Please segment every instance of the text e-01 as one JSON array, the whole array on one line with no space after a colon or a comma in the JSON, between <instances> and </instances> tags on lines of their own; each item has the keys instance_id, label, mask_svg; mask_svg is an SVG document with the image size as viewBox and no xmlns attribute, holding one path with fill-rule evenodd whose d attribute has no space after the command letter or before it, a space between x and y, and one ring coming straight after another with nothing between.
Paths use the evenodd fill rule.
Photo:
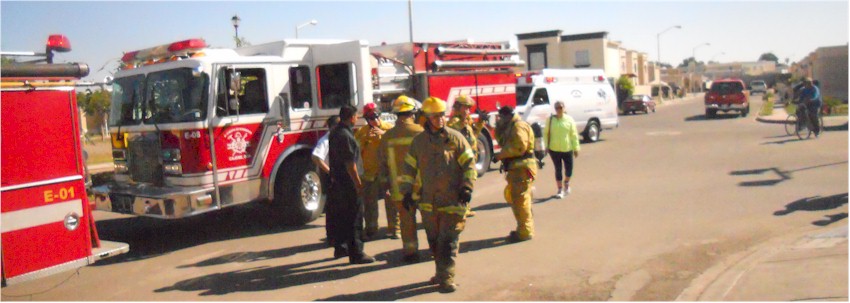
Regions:
<instances>
[{"instance_id":1,"label":"text e-01","mask_svg":"<svg viewBox=\"0 0 850 303\"><path fill-rule=\"evenodd\" d=\"M44 194L44 199L45 203L49 203L54 201L57 199L61 200L65 200L70 199L75 197L74 187L69 187L67 188L62 188L57 191L51 190L45 190L43 194Z\"/></svg>"}]
</instances>

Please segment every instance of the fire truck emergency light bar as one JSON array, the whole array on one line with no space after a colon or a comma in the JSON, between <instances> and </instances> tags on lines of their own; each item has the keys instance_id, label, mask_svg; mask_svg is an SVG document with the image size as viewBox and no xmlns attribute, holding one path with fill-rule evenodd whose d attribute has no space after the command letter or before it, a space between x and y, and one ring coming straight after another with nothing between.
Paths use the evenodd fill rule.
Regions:
<instances>
[{"instance_id":1,"label":"fire truck emergency light bar","mask_svg":"<svg viewBox=\"0 0 850 303\"><path fill-rule=\"evenodd\" d=\"M124 64L122 68L127 69L135 68L138 64L143 63L146 65L164 62L167 59L172 60L179 60L185 57L199 57L204 55L201 50L208 47L203 39L190 39L136 51L128 52L123 55L121 60Z\"/></svg>"}]
</instances>

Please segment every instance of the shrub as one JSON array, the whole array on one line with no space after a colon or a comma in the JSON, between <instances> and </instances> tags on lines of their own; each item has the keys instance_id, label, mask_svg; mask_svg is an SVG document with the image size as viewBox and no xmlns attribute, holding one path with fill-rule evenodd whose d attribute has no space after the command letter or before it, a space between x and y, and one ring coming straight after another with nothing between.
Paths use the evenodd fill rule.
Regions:
<instances>
[{"instance_id":1,"label":"shrub","mask_svg":"<svg viewBox=\"0 0 850 303\"><path fill-rule=\"evenodd\" d=\"M765 99L768 99L763 104L759 112L760 117L761 116L769 116L773 114L774 101L769 99L765 97Z\"/></svg>"}]
</instances>

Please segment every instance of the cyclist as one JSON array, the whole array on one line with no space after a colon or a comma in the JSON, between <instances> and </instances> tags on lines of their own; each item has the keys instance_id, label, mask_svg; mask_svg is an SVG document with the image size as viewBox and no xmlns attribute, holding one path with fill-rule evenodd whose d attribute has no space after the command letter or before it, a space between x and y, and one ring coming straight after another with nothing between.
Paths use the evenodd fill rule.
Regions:
<instances>
[{"instance_id":1,"label":"cyclist","mask_svg":"<svg viewBox=\"0 0 850 303\"><path fill-rule=\"evenodd\" d=\"M806 106L809 120L814 129L813 130L816 137L819 136L821 128L819 121L818 116L822 103L820 92L817 86L813 85L812 78L806 77L803 82L804 86L800 91L797 101L798 106ZM798 121L802 121L801 117L798 116Z\"/></svg>"}]
</instances>

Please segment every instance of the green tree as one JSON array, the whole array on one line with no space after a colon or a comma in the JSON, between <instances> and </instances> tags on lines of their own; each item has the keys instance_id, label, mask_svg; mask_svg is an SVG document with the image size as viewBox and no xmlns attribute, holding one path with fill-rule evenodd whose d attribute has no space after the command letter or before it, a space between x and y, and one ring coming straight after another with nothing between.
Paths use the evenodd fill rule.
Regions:
<instances>
[{"instance_id":1,"label":"green tree","mask_svg":"<svg viewBox=\"0 0 850 303\"><path fill-rule=\"evenodd\" d=\"M759 57L758 61L772 61L776 63L778 63L779 60L777 56L771 52L768 52L763 54Z\"/></svg>"},{"instance_id":2,"label":"green tree","mask_svg":"<svg viewBox=\"0 0 850 303\"><path fill-rule=\"evenodd\" d=\"M234 41L237 47L250 46L251 44L244 36L240 38L240 37L233 36Z\"/></svg>"},{"instance_id":3,"label":"green tree","mask_svg":"<svg viewBox=\"0 0 850 303\"><path fill-rule=\"evenodd\" d=\"M619 90L623 91L626 95L627 97L632 95L634 92L635 87L633 83L629 77L625 75L621 75L617 81L617 86Z\"/></svg>"},{"instance_id":4,"label":"green tree","mask_svg":"<svg viewBox=\"0 0 850 303\"><path fill-rule=\"evenodd\" d=\"M4 57L0 57L0 64L8 64L17 62L14 58Z\"/></svg>"},{"instance_id":5,"label":"green tree","mask_svg":"<svg viewBox=\"0 0 850 303\"><path fill-rule=\"evenodd\" d=\"M110 110L111 102L111 95L108 91L100 90L96 91L86 90L86 92L78 92L77 95L78 106L89 116L97 116L102 117L100 132L103 139L107 136L107 132L108 114Z\"/></svg>"}]
</instances>

